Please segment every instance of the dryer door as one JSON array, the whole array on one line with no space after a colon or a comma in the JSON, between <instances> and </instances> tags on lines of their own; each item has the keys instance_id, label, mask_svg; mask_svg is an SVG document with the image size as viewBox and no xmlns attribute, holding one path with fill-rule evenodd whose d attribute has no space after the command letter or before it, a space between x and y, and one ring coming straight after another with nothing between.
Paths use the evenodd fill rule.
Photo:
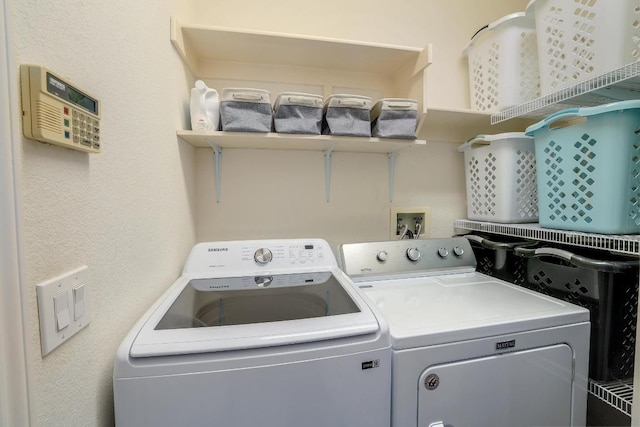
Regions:
<instances>
[{"instance_id":1,"label":"dryer door","mask_svg":"<svg viewBox=\"0 0 640 427\"><path fill-rule=\"evenodd\" d=\"M573 352L569 346L562 344L552 346L432 366L423 371L419 379L418 426L443 425L447 427L520 427L543 426L571 426L572 383L573 379Z\"/></svg>"}]
</instances>

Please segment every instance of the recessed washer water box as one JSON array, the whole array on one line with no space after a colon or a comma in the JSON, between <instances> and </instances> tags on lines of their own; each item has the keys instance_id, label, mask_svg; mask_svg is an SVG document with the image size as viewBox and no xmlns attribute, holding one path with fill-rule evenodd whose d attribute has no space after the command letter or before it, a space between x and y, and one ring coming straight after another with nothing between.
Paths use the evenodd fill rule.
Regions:
<instances>
[{"instance_id":1,"label":"recessed washer water box","mask_svg":"<svg viewBox=\"0 0 640 427\"><path fill-rule=\"evenodd\" d=\"M249 132L258 132L267 133L271 131L272 127L272 109L270 99L270 93L265 90L249 88L224 88L221 93L220 108L222 131Z\"/></svg>"},{"instance_id":2,"label":"recessed washer water box","mask_svg":"<svg viewBox=\"0 0 640 427\"><path fill-rule=\"evenodd\" d=\"M430 207L412 207L390 207L390 239L395 240L400 238L427 239L430 237L431 225L431 218Z\"/></svg>"},{"instance_id":3,"label":"recessed washer water box","mask_svg":"<svg viewBox=\"0 0 640 427\"><path fill-rule=\"evenodd\" d=\"M276 99L274 106L274 123L275 131L279 133L308 134L321 135L323 98L319 95L294 92L286 92L280 94Z\"/></svg>"}]
</instances>

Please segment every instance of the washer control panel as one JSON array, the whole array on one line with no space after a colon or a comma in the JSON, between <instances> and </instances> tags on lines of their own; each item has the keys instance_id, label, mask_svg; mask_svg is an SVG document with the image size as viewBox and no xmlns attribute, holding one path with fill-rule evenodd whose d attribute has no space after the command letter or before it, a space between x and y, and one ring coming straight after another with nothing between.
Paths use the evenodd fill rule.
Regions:
<instances>
[{"instance_id":1,"label":"washer control panel","mask_svg":"<svg viewBox=\"0 0 640 427\"><path fill-rule=\"evenodd\" d=\"M226 275L259 273L263 271L278 272L285 270L295 272L299 270L320 269L328 269L337 267L337 262L329 245L326 241L319 239L285 239L281 240L227 241L199 243L193 248L184 269L183 274L188 275L197 275L203 277L214 277L224 270Z\"/></svg>"},{"instance_id":2,"label":"washer control panel","mask_svg":"<svg viewBox=\"0 0 640 427\"><path fill-rule=\"evenodd\" d=\"M470 270L475 269L476 260L468 240L462 237L420 240L406 240L343 244L340 249L343 270L351 277L383 275L399 275L410 273L436 271L440 272L450 269L460 270L465 269Z\"/></svg>"}]
</instances>

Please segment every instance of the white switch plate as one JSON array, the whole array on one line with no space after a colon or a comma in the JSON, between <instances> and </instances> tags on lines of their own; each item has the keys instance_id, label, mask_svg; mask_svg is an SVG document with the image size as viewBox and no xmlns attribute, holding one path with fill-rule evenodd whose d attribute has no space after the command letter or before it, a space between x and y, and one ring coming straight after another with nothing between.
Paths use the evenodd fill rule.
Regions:
<instances>
[{"instance_id":1,"label":"white switch plate","mask_svg":"<svg viewBox=\"0 0 640 427\"><path fill-rule=\"evenodd\" d=\"M46 355L88 325L91 321L91 308L89 298L89 292L87 280L88 274L88 266L83 266L79 268L37 285L37 292L42 356ZM58 332L57 327L54 298L65 292L68 300L68 313L70 324ZM76 319L75 308L74 289L84 285L84 313Z\"/></svg>"}]
</instances>

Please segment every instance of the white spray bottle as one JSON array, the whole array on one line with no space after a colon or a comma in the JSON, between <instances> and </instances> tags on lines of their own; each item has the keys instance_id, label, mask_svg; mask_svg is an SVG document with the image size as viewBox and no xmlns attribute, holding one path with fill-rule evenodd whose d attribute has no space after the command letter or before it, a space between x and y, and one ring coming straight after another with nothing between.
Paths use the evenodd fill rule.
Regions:
<instances>
[{"instance_id":1,"label":"white spray bottle","mask_svg":"<svg viewBox=\"0 0 640 427\"><path fill-rule=\"evenodd\" d=\"M191 89L190 109L192 130L201 131L209 131L218 129L219 119L219 100L217 90L208 88L202 80L195 81L195 87Z\"/></svg>"}]
</instances>

